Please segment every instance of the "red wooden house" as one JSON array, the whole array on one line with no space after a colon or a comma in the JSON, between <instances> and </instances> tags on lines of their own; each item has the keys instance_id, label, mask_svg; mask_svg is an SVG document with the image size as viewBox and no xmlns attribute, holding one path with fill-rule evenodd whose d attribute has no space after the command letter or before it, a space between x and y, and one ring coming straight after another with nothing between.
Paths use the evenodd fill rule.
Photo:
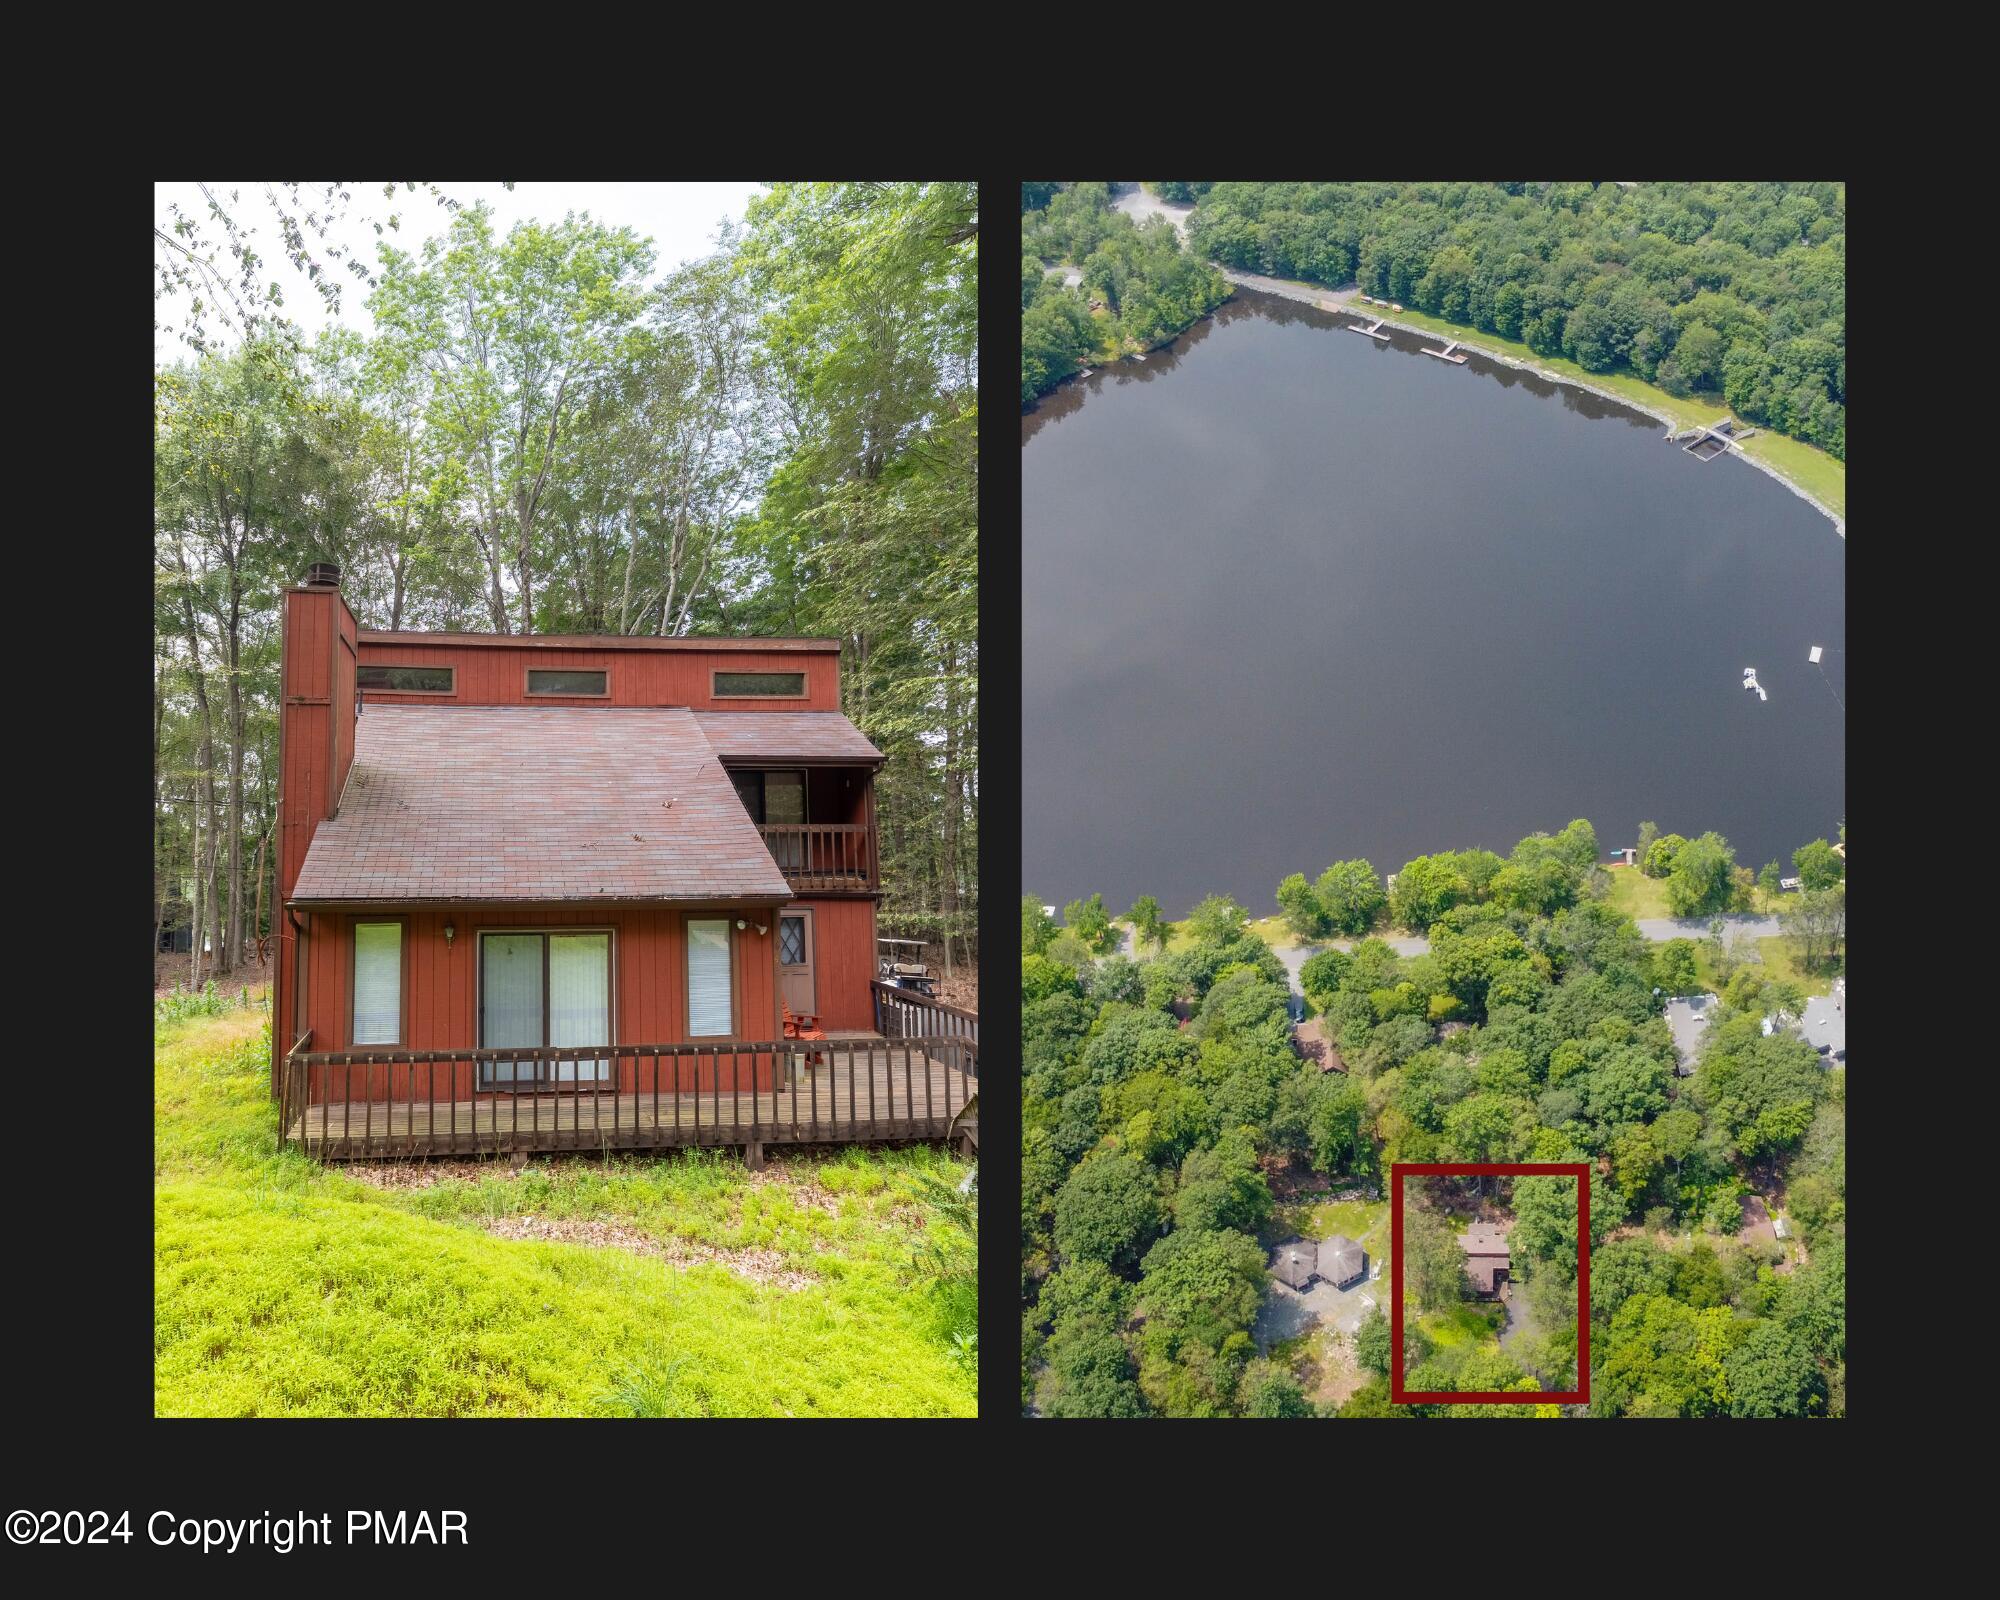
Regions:
<instances>
[{"instance_id":1,"label":"red wooden house","mask_svg":"<svg viewBox=\"0 0 2000 1600\"><path fill-rule=\"evenodd\" d=\"M840 711L838 643L824 640L429 634L361 630L326 566L285 598L280 725L279 936L274 1003L274 1075L287 1134L323 1156L741 1142L756 1155L771 1140L941 1136L970 1093L971 1041L925 1038L962 1027L890 997L896 1041L881 1040L874 970L878 870L872 781L884 757ZM784 1011L818 1018L826 1040L787 1040Z\"/></svg>"}]
</instances>

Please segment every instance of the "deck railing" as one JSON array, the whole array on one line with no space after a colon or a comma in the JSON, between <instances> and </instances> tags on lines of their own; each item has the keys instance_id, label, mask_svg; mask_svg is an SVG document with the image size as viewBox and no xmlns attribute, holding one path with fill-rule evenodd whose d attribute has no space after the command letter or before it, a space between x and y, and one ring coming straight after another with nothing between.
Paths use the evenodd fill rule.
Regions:
<instances>
[{"instance_id":1,"label":"deck railing","mask_svg":"<svg viewBox=\"0 0 2000 1600\"><path fill-rule=\"evenodd\" d=\"M759 824L759 831L771 855L795 890L803 892L835 890L870 891L878 887L871 829L866 825L798 824Z\"/></svg>"},{"instance_id":2,"label":"deck railing","mask_svg":"<svg viewBox=\"0 0 2000 1600\"><path fill-rule=\"evenodd\" d=\"M876 1031L889 1039L936 1037L956 1040L970 1046L975 1064L971 1069L976 1077L976 1057L978 1041L978 1019L975 1012L953 1007L914 991L903 989L872 979L871 986Z\"/></svg>"},{"instance_id":3,"label":"deck railing","mask_svg":"<svg viewBox=\"0 0 2000 1600\"><path fill-rule=\"evenodd\" d=\"M764 1144L944 1139L976 1089L976 1045L961 1037L912 1035L888 1039L786 1040L725 1045L634 1045L429 1051L362 1050L311 1053L309 1034L285 1057L280 1098L280 1140L322 1160L502 1153L520 1150L609 1150L740 1143L760 1157ZM535 1064L533 1086L513 1092L482 1087L483 1063Z\"/></svg>"}]
</instances>

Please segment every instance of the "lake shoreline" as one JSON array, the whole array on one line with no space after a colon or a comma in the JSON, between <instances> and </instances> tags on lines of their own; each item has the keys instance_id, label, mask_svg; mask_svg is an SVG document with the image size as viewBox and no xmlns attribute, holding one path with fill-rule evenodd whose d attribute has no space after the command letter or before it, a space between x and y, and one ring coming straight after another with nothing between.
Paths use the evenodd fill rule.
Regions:
<instances>
[{"instance_id":1,"label":"lake shoreline","mask_svg":"<svg viewBox=\"0 0 2000 1600\"><path fill-rule=\"evenodd\" d=\"M1657 419L1672 432L1684 432L1684 424L1671 413L1639 400L1484 345L1485 331L1447 323L1451 335L1384 316L1385 325L1428 337L1457 337L1460 343L1490 360L1531 373L1553 383L1570 385ZM1232 284L1327 309L1324 303L1329 298L1340 303L1339 310L1358 292L1358 283L1338 288L1252 274L1210 261ZM1142 221L1155 214L1167 217L1185 242L1188 221L1197 207L1158 199L1141 183L1114 199L1114 207ZM1735 445L1730 452L1787 488L1831 521L1844 541L1846 533L1844 516L1782 470Z\"/></svg>"},{"instance_id":2,"label":"lake shoreline","mask_svg":"<svg viewBox=\"0 0 2000 1600\"><path fill-rule=\"evenodd\" d=\"M1552 383L1576 388L1654 419L1676 434L1687 430L1679 418L1644 401L1494 349L1483 343L1481 329L1447 335L1382 313L1352 310L1345 301L1330 307L1327 300L1356 292L1355 285L1339 290L1241 272L1212 262L1236 287L1289 299L1334 314L1364 319L1426 338L1455 338L1460 346L1493 362L1526 372ZM1732 444L1731 455L1767 475L1832 522L1841 539L1846 539L1845 518L1813 493L1769 463ZM1185 327L1163 338L1146 352L1124 354L1070 374L1021 411L1030 415L1048 394L1054 394L1069 383L1124 361L1139 360L1189 331ZM1213 318L1213 310L1196 323Z\"/></svg>"},{"instance_id":3,"label":"lake shoreline","mask_svg":"<svg viewBox=\"0 0 2000 1600\"><path fill-rule=\"evenodd\" d=\"M1461 347L1497 363L1528 372L1547 381L1580 389L1660 421L1674 434L1688 431L1677 418L1640 400L1494 350L1481 343L1479 329L1449 336L1400 320L1390 314L1379 317L1380 324L1429 338L1455 337ZM1733 445L1730 453L1748 465L1764 473L1802 499L1833 523L1838 533L1845 540L1845 518L1771 464ZM1347 310L1344 314L1375 321L1375 313ZM1306 294L1284 297L1305 300Z\"/></svg>"}]
</instances>

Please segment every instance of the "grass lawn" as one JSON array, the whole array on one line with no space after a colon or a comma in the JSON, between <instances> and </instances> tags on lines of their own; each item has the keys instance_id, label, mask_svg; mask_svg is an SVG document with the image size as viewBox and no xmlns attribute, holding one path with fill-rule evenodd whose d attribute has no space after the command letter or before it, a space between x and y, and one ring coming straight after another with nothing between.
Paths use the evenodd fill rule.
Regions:
<instances>
[{"instance_id":1,"label":"grass lawn","mask_svg":"<svg viewBox=\"0 0 2000 1600\"><path fill-rule=\"evenodd\" d=\"M1712 424L1731 414L1728 410L1695 398L1677 398L1630 374L1593 373L1561 357L1540 355L1524 343L1447 321L1406 307L1403 311L1387 313L1393 320L1461 341L1467 348L1501 354L1620 396L1649 411L1673 418L1676 429ZM1802 487L1844 519L1845 515L1845 465L1814 447L1757 426L1757 435L1738 447ZM1378 310L1356 300L1347 308L1359 315Z\"/></svg>"},{"instance_id":2,"label":"grass lawn","mask_svg":"<svg viewBox=\"0 0 2000 1600\"><path fill-rule=\"evenodd\" d=\"M1339 1234L1364 1245L1371 1258L1371 1274L1375 1258L1380 1257L1387 1271L1388 1235L1385 1225L1388 1213L1388 1202L1345 1201L1323 1204L1313 1209L1308 1220L1312 1238L1317 1239ZM1378 1228L1383 1229L1378 1238L1371 1238Z\"/></svg>"},{"instance_id":3,"label":"grass lawn","mask_svg":"<svg viewBox=\"0 0 2000 1600\"><path fill-rule=\"evenodd\" d=\"M955 1184L966 1168L937 1148L781 1160L753 1176L733 1153L691 1152L654 1157L539 1158L520 1171L478 1162L383 1166L379 1183L275 1149L264 1013L238 1011L155 1024L155 1404L159 1415L961 1415L976 1414L971 1287L926 1288L912 1267L919 1253L952 1237L918 1192L925 1175Z\"/></svg>"},{"instance_id":4,"label":"grass lawn","mask_svg":"<svg viewBox=\"0 0 2000 1600\"><path fill-rule=\"evenodd\" d=\"M1251 921L1247 930L1275 949L1294 946L1300 942L1287 926L1283 916L1279 914Z\"/></svg>"},{"instance_id":5,"label":"grass lawn","mask_svg":"<svg viewBox=\"0 0 2000 1600\"><path fill-rule=\"evenodd\" d=\"M1807 995L1830 994L1835 974L1812 974L1800 969L1792 939L1782 936L1758 939L1756 943L1764 966L1771 978L1796 982Z\"/></svg>"},{"instance_id":6,"label":"grass lawn","mask_svg":"<svg viewBox=\"0 0 2000 1600\"><path fill-rule=\"evenodd\" d=\"M1447 1311L1422 1313L1418 1319L1419 1326L1440 1350L1497 1339L1505 1318L1504 1308L1496 1303L1491 1305L1463 1303Z\"/></svg>"},{"instance_id":7,"label":"grass lawn","mask_svg":"<svg viewBox=\"0 0 2000 1600\"><path fill-rule=\"evenodd\" d=\"M1666 899L1666 880L1647 877L1635 868L1623 867L1610 871L1611 888L1604 902L1612 909L1635 920L1646 918L1670 918L1673 914Z\"/></svg>"}]
</instances>

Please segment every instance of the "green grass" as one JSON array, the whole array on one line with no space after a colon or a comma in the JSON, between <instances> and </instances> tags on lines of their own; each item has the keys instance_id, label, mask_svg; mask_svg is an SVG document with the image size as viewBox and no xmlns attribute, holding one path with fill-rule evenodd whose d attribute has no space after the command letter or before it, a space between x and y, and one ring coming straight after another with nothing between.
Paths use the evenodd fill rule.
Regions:
<instances>
[{"instance_id":1,"label":"green grass","mask_svg":"<svg viewBox=\"0 0 2000 1600\"><path fill-rule=\"evenodd\" d=\"M1382 1259L1386 1267L1388 1236L1386 1230L1377 1238L1369 1237L1387 1221L1388 1202L1345 1201L1322 1204L1311 1211L1309 1222L1312 1237L1321 1239L1337 1233L1364 1245L1371 1257L1371 1271L1375 1257Z\"/></svg>"},{"instance_id":2,"label":"green grass","mask_svg":"<svg viewBox=\"0 0 2000 1600\"><path fill-rule=\"evenodd\" d=\"M1611 886L1605 902L1611 909L1635 920L1646 918L1670 918L1673 914L1666 899L1666 880L1647 877L1635 868L1622 867L1609 871Z\"/></svg>"},{"instance_id":3,"label":"green grass","mask_svg":"<svg viewBox=\"0 0 2000 1600\"><path fill-rule=\"evenodd\" d=\"M276 1149L262 1014L238 1012L173 1021L156 1028L155 1408L161 1415L975 1415L976 1391L964 1284L927 1288L915 1263L952 1240L925 1194L927 1179L955 1183L965 1168L934 1147L779 1161L755 1177L731 1154L695 1152L651 1158L543 1159L518 1172L481 1166L422 1188L382 1188ZM495 1237L490 1225L533 1218L538 1224L615 1231L623 1246Z\"/></svg>"},{"instance_id":4,"label":"green grass","mask_svg":"<svg viewBox=\"0 0 2000 1600\"><path fill-rule=\"evenodd\" d=\"M1282 915L1274 915L1266 918L1251 920L1246 930L1275 949L1288 947L1298 942L1286 927ZM1164 953L1175 953L1192 947L1196 941L1188 922L1182 921L1166 923L1168 937ZM1149 947L1145 953L1150 956L1153 952Z\"/></svg>"},{"instance_id":5,"label":"green grass","mask_svg":"<svg viewBox=\"0 0 2000 1600\"><path fill-rule=\"evenodd\" d=\"M1498 1304L1482 1305L1464 1303L1444 1311L1423 1313L1418 1320L1420 1327L1441 1351L1497 1339L1505 1317L1504 1308Z\"/></svg>"},{"instance_id":6,"label":"green grass","mask_svg":"<svg viewBox=\"0 0 2000 1600\"><path fill-rule=\"evenodd\" d=\"M1500 354L1621 397L1644 409L1672 418L1676 429L1712 424L1731 414L1728 410L1695 398L1678 398L1632 375L1591 372L1564 358L1541 355L1522 342L1444 320L1407 307L1403 311L1385 313L1395 321L1461 341L1469 349ZM1845 464L1814 447L1756 425L1757 435L1738 447L1797 484L1844 519L1845 515ZM1347 308L1358 316L1379 310L1355 299Z\"/></svg>"},{"instance_id":7,"label":"green grass","mask_svg":"<svg viewBox=\"0 0 2000 1600\"><path fill-rule=\"evenodd\" d=\"M1788 980L1798 984L1807 995L1821 995L1830 993L1834 974L1815 974L1806 972L1799 966L1793 940L1783 935L1758 939L1756 944L1766 971L1772 979Z\"/></svg>"}]
</instances>

